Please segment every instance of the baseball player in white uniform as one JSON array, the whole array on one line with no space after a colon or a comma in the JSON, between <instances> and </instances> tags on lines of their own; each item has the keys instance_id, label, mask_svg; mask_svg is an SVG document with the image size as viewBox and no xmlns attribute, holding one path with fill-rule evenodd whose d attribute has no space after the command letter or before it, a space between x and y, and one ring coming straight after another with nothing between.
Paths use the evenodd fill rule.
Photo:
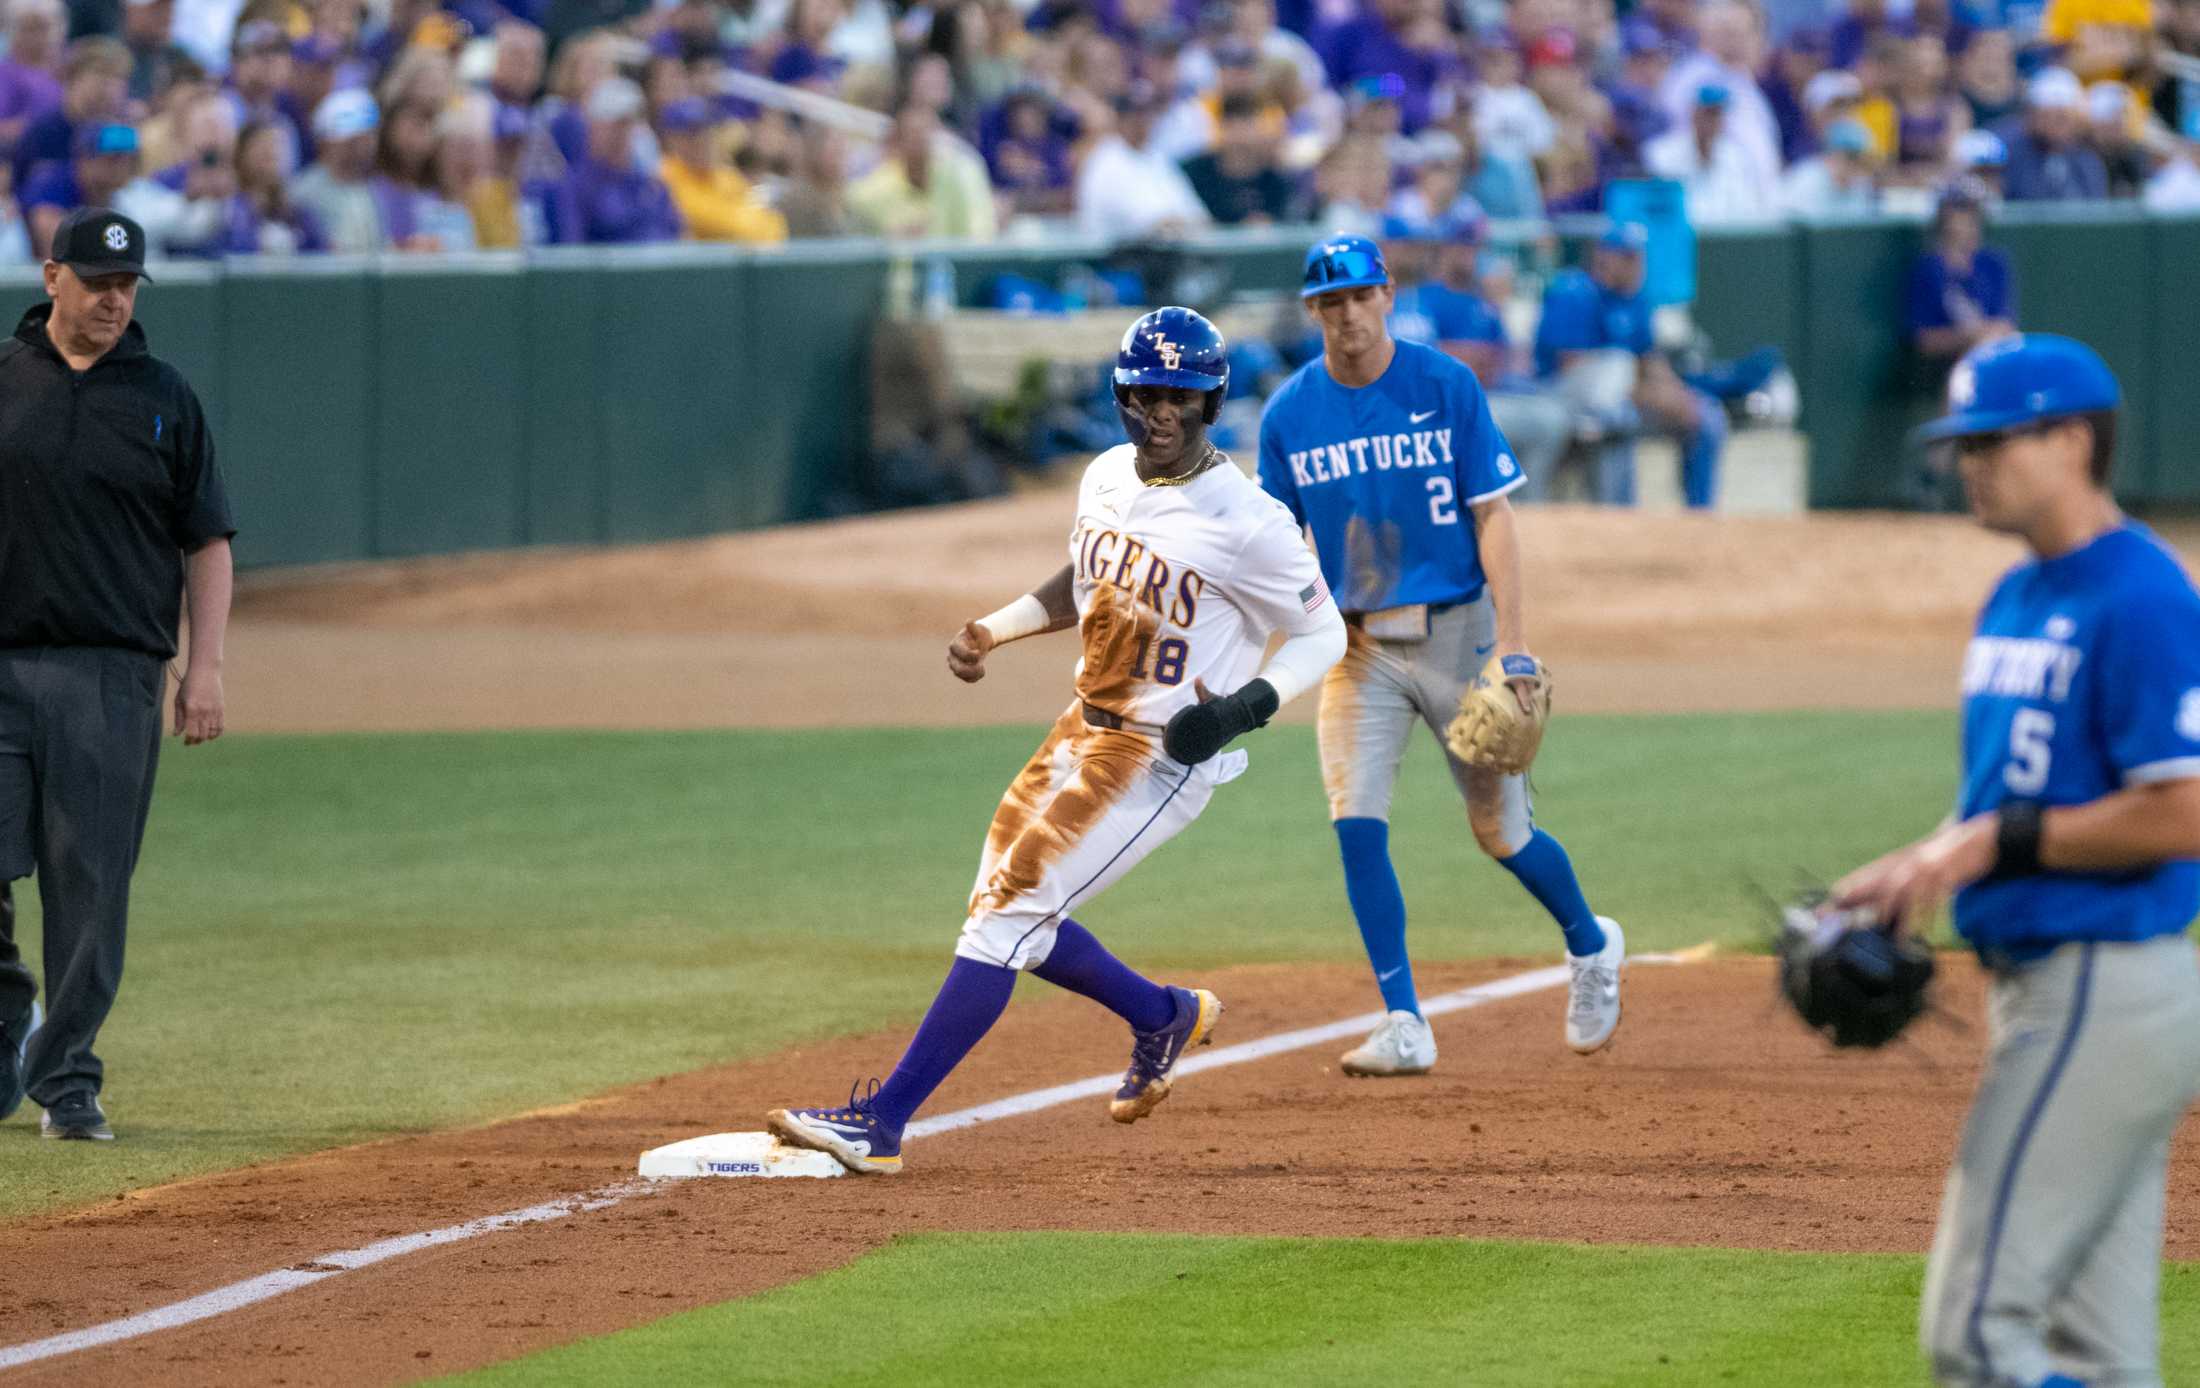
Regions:
<instances>
[{"instance_id":1,"label":"baseball player in white uniform","mask_svg":"<svg viewBox=\"0 0 2200 1388\"><path fill-rule=\"evenodd\" d=\"M969 683L983 677L987 652L1004 642L1078 626L1084 647L1075 672L1076 697L1004 795L987 835L953 967L893 1075L840 1107L773 1110L766 1123L786 1143L828 1152L857 1174L898 1171L903 1130L913 1114L1001 1016L1020 970L1090 998L1122 1016L1134 1034L1130 1065L1110 1107L1116 1122L1136 1122L1167 1097L1175 1064L1188 1046L1207 1043L1222 1009L1213 992L1155 984L1120 962L1070 915L1197 817L1217 787L1244 772L1247 754L1224 747L1317 683L1346 650L1345 627L1295 520L1205 438L1228 387L1223 338L1200 314L1172 306L1140 318L1125 336L1114 376L1119 409L1132 442L1098 456L1083 476L1066 566L1035 591L964 628L949 645L949 670ZM1270 633L1286 639L1263 661Z\"/></svg>"}]
</instances>

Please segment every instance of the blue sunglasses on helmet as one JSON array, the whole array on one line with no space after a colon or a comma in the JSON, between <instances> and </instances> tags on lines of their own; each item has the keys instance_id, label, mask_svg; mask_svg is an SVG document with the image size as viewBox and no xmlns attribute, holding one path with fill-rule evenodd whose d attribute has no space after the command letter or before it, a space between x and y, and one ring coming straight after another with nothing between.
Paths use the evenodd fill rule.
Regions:
<instances>
[{"instance_id":1,"label":"blue sunglasses on helmet","mask_svg":"<svg viewBox=\"0 0 2200 1388\"><path fill-rule=\"evenodd\" d=\"M1306 299L1331 291L1389 284L1390 280L1380 248L1368 238L1357 236L1342 236L1318 243L1309 250L1304 265L1301 298Z\"/></svg>"}]
</instances>

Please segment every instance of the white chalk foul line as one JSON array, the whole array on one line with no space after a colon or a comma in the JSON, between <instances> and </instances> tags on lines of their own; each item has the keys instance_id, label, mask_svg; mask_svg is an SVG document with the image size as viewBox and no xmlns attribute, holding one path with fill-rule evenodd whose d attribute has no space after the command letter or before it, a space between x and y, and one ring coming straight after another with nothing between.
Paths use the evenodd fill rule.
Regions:
<instances>
[{"instance_id":1,"label":"white chalk foul line","mask_svg":"<svg viewBox=\"0 0 2200 1388\"><path fill-rule=\"evenodd\" d=\"M0 1371L211 1319L323 1280L413 1252L506 1229L553 1220L613 1205L648 1188L647 1183L636 1181L418 1234L395 1237L234 1283L189 1299L88 1328L0 1350Z\"/></svg>"},{"instance_id":2,"label":"white chalk foul line","mask_svg":"<svg viewBox=\"0 0 2200 1388\"><path fill-rule=\"evenodd\" d=\"M0 1371L210 1320L336 1276L425 1249L613 1206L653 1188L653 1182L634 1181L426 1232L390 1238L220 1287L195 1297L91 1327L0 1349ZM1037 1112L1073 1101L1113 1093L1121 1076L1112 1072L915 1121L905 1130L905 1138L920 1138ZM1177 1073L1184 1075L1250 1062L1362 1034L1382 1020L1382 1012L1373 1012L1232 1045L1180 1062ZM1569 974L1564 965L1526 972L1425 1000L1421 1010L1428 1016L1445 1015L1565 984ZM1630 957L1629 964L1676 964L1703 957L1696 950Z\"/></svg>"}]
</instances>

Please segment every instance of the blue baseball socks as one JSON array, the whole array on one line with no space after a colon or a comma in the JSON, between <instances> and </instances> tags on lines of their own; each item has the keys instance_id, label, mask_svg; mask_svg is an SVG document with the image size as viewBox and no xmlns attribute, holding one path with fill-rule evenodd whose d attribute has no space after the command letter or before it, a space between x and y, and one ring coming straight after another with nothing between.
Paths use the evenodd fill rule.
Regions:
<instances>
[{"instance_id":1,"label":"blue baseball socks","mask_svg":"<svg viewBox=\"0 0 2200 1388\"><path fill-rule=\"evenodd\" d=\"M1135 1031L1155 1031L1169 1024L1175 1016L1175 1003L1167 987L1148 980L1115 958L1092 934L1074 920L1064 918L1048 957L1032 970L1036 977L1101 1004L1124 1019Z\"/></svg>"},{"instance_id":2,"label":"blue baseball socks","mask_svg":"<svg viewBox=\"0 0 2200 1388\"><path fill-rule=\"evenodd\" d=\"M1605 934L1587 903L1565 849L1547 833L1537 828L1526 846L1510 857L1498 860L1538 901L1562 927L1568 953L1584 957L1604 949Z\"/></svg>"},{"instance_id":3,"label":"blue baseball socks","mask_svg":"<svg viewBox=\"0 0 2200 1388\"><path fill-rule=\"evenodd\" d=\"M1346 818L1335 821L1348 898L1387 1010L1419 1013L1419 1004L1405 944L1406 911L1400 887L1387 851L1388 822L1370 818Z\"/></svg>"},{"instance_id":4,"label":"blue baseball socks","mask_svg":"<svg viewBox=\"0 0 2200 1388\"><path fill-rule=\"evenodd\" d=\"M881 1122L898 1135L913 1115L1001 1016L1013 990L1016 970L958 956L899 1064L875 1095L871 1108Z\"/></svg>"}]
</instances>

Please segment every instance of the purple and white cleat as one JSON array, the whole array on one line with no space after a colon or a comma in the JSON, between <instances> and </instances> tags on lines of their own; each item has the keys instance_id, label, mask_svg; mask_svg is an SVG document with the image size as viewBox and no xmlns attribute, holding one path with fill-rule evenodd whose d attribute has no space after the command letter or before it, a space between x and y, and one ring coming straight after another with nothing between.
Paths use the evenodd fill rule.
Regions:
<instances>
[{"instance_id":1,"label":"purple and white cleat","mask_svg":"<svg viewBox=\"0 0 2200 1388\"><path fill-rule=\"evenodd\" d=\"M1187 1047L1208 1044L1224 1007L1212 992L1171 987L1170 991L1176 1004L1176 1015L1168 1025L1153 1032L1135 1032L1130 1066L1109 1108L1112 1119L1129 1125L1153 1111L1170 1093L1174 1068Z\"/></svg>"},{"instance_id":2,"label":"purple and white cleat","mask_svg":"<svg viewBox=\"0 0 2200 1388\"><path fill-rule=\"evenodd\" d=\"M782 1141L792 1146L829 1153L853 1174L893 1174L901 1171L900 1132L890 1131L872 1110L878 1086L874 1079L870 1091L859 1098L852 1085L849 1103L842 1108L776 1109L765 1116L768 1129Z\"/></svg>"}]
</instances>

